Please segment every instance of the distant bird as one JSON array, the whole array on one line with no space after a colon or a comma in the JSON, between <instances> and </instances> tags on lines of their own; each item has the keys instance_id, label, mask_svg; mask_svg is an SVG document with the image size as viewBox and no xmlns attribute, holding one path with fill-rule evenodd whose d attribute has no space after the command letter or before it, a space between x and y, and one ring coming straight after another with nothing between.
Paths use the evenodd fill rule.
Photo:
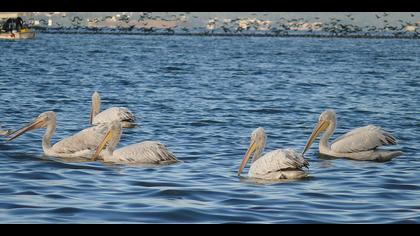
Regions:
<instances>
[{"instance_id":1,"label":"distant bird","mask_svg":"<svg viewBox=\"0 0 420 236\"><path fill-rule=\"evenodd\" d=\"M46 25L47 23L48 22L44 19L40 19L39 21L42 25Z\"/></svg>"},{"instance_id":2,"label":"distant bird","mask_svg":"<svg viewBox=\"0 0 420 236\"><path fill-rule=\"evenodd\" d=\"M251 166L248 173L249 177L253 178L270 180L283 179L293 179L302 178L307 175L303 168L304 167L308 167L309 163L304 158L301 154L291 149L279 149L269 152L262 156L261 156L265 146L266 140L266 135L263 128L259 127L252 132L251 137L251 143L240 165L237 174L239 177L251 155L254 153Z\"/></svg>"},{"instance_id":3,"label":"distant bird","mask_svg":"<svg viewBox=\"0 0 420 236\"><path fill-rule=\"evenodd\" d=\"M152 27L148 28L142 27L141 30L142 28L143 32L148 33L154 32L156 30Z\"/></svg>"},{"instance_id":4,"label":"distant bird","mask_svg":"<svg viewBox=\"0 0 420 236\"><path fill-rule=\"evenodd\" d=\"M396 139L391 134L384 131L379 127L372 125L370 125L354 129L347 133L339 137L330 144L328 144L328 140L332 135L336 127L336 115L335 111L331 109L328 109L320 115L319 120L308 140L304 148L303 154L308 150L320 132L326 131L325 133L321 138L319 144L319 153L336 157L341 157L356 160L385 161L391 160L393 158L402 154L402 151L396 151L378 150L375 148L385 145L396 145Z\"/></svg>"},{"instance_id":5,"label":"distant bird","mask_svg":"<svg viewBox=\"0 0 420 236\"><path fill-rule=\"evenodd\" d=\"M223 25L222 27L221 25L222 30L226 33L231 33L231 30L227 27Z\"/></svg>"},{"instance_id":6,"label":"distant bird","mask_svg":"<svg viewBox=\"0 0 420 236\"><path fill-rule=\"evenodd\" d=\"M83 21L83 18L79 17L80 16L77 16L73 17L72 21L71 19L72 22L79 21Z\"/></svg>"},{"instance_id":7,"label":"distant bird","mask_svg":"<svg viewBox=\"0 0 420 236\"><path fill-rule=\"evenodd\" d=\"M51 137L54 135L56 127L56 114L52 111L49 111L42 113L33 121L19 129L9 134L9 138L8 141L11 141L28 131L40 128L46 128L46 131L42 139L42 147L45 155L50 156L69 158L81 157L84 158L91 158L95 151L95 148L99 145L101 140L105 135L108 129L107 125L101 125L85 129L72 136L65 138L51 146L50 141Z\"/></svg>"},{"instance_id":8,"label":"distant bird","mask_svg":"<svg viewBox=\"0 0 420 236\"><path fill-rule=\"evenodd\" d=\"M146 141L129 145L115 150L115 149L119 142L122 132L122 128L121 123L117 121L112 121L110 125L109 129L105 136L97 148L92 158L93 161L100 159L106 162L119 163L151 164L170 164L178 162L178 161L174 154L169 151L165 146L159 142L153 141Z\"/></svg>"},{"instance_id":9,"label":"distant bird","mask_svg":"<svg viewBox=\"0 0 420 236\"><path fill-rule=\"evenodd\" d=\"M100 112L101 101L99 93L96 90L92 95L92 100L90 116L90 125L97 125L111 122L115 120L121 122L124 128L130 128L135 126L135 117L133 113L124 107L112 107Z\"/></svg>"},{"instance_id":10,"label":"distant bird","mask_svg":"<svg viewBox=\"0 0 420 236\"><path fill-rule=\"evenodd\" d=\"M175 33L174 29L170 28L166 28L166 31L169 33L174 34Z\"/></svg>"}]
</instances>

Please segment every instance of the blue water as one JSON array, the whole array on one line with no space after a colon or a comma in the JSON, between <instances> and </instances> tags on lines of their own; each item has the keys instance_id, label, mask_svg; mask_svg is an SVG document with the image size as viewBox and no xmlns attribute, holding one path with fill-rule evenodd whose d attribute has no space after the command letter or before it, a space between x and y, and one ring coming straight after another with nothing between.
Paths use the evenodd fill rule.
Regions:
<instances>
[{"instance_id":1,"label":"blue water","mask_svg":"<svg viewBox=\"0 0 420 236\"><path fill-rule=\"evenodd\" d=\"M183 162L178 164L156 168L105 164L101 162L75 162L43 156L41 145L42 130L31 131L10 143L0 137L0 223L228 223L239 222L262 223L297 223L320 222L351 223L420 223L420 151L418 142L420 135L420 41L397 39L332 39L298 38L144 36L104 35L65 35L39 34L36 39L24 41L0 41L0 123L3 129L15 129L30 121L43 111L54 110L57 114L57 129L53 143L88 126L91 93L97 89L102 95L103 109L112 106L126 106L137 115L140 127L124 131L120 146L147 140L160 140ZM334 138L360 125L375 124L394 134L399 144L394 148L403 150L405 154L387 163L365 162L320 157L315 144L306 155L310 162L309 179L275 183L262 183L235 175L249 142L249 134L259 126L264 127L268 137L266 150L289 147L301 151L321 111L328 108L336 109L338 126Z\"/></svg>"}]
</instances>

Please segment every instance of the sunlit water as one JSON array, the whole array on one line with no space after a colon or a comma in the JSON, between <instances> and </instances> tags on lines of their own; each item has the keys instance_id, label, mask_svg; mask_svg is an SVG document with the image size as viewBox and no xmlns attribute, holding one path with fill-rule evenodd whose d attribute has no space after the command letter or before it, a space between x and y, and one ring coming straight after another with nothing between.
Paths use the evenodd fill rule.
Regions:
<instances>
[{"instance_id":1,"label":"sunlit water","mask_svg":"<svg viewBox=\"0 0 420 236\"><path fill-rule=\"evenodd\" d=\"M102 95L103 108L124 105L136 114L141 127L124 131L120 146L147 140L160 140L183 162L178 164L156 168L105 164L101 162L74 162L43 156L41 145L42 130L32 131L11 142L0 139L0 223L64 223L68 222L85 223L227 223L240 222L263 223L352 222L399 223L420 223L419 141L420 133L420 40L404 40L280 38L86 35L61 35L39 34L36 39L24 41L0 41L0 122L4 129L15 129L30 121L43 111L54 110L57 114L57 129L53 143L88 126L91 93L97 89ZM235 175L249 142L249 134L258 126L264 127L268 137L266 151L286 147L302 149L320 113L328 107L337 111L338 126L334 137L358 126L375 124L394 134L400 144L393 148L404 150L405 154L387 163L365 162L320 157L315 144L306 155L310 162L309 177L303 180L278 183L262 183Z\"/></svg>"}]
</instances>

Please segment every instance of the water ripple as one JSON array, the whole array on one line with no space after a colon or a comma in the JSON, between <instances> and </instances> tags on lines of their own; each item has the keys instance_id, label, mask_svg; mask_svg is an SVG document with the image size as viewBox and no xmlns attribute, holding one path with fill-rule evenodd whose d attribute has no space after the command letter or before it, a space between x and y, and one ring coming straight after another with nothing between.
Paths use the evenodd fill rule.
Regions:
<instances>
[{"instance_id":1,"label":"water ripple","mask_svg":"<svg viewBox=\"0 0 420 236\"><path fill-rule=\"evenodd\" d=\"M104 223L344 223L419 223L420 187L418 182L420 122L418 108L420 97L419 40L402 40L298 38L205 37L118 35L39 35L35 40L10 42L0 41L3 56L0 60L0 123L3 129L15 129L25 124L44 111L51 110L57 112L57 128L53 143L88 126L91 93L95 90L101 91L103 107L126 106L138 116L139 127L124 132L120 146L146 140L159 140L170 148L183 162L165 167L114 165L83 160L70 160L42 156L41 130L30 132L9 143L0 138L0 223ZM297 181L268 182L236 177L236 171L249 143L249 135L255 127L263 126L268 134L267 150L284 147L302 149L320 113L327 108L336 108L338 122L335 137L357 126L376 124L395 134L405 155L386 163L352 161L320 155L315 147L309 150L307 156L310 162L309 178Z\"/></svg>"}]
</instances>

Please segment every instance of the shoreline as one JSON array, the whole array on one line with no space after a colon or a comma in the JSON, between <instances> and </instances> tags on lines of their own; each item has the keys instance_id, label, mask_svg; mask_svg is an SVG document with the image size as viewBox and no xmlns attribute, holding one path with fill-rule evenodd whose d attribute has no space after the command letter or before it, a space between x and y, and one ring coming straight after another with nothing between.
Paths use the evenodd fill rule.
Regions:
<instances>
[{"instance_id":1,"label":"shoreline","mask_svg":"<svg viewBox=\"0 0 420 236\"><path fill-rule=\"evenodd\" d=\"M52 34L96 34L119 35L134 35L157 36L191 36L212 37L210 36L219 37L281 37L288 38L286 37L311 38L340 38L373 39L420 39L420 34L419 36L413 35L404 35L398 36L394 35L390 36L384 35L332 35L310 34L278 34L280 35L272 34L262 34L246 33L242 34L226 33L182 33L174 32L176 33L156 32L151 33L139 32L130 32L118 31L114 32L94 31L74 31L62 30L58 31L44 30L36 30L35 33Z\"/></svg>"}]
</instances>

